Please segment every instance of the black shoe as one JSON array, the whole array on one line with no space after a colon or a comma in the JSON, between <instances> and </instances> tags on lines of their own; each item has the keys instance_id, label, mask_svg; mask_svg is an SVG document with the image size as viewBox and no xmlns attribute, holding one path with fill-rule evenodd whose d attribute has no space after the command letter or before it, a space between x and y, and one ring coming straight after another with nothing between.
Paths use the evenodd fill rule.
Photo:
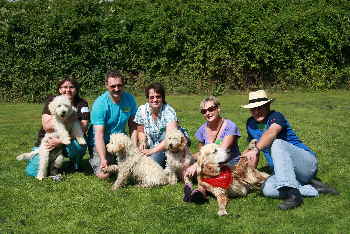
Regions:
<instances>
[{"instance_id":1,"label":"black shoe","mask_svg":"<svg viewBox=\"0 0 350 234\"><path fill-rule=\"evenodd\" d=\"M192 186L188 184L185 184L184 189L184 194L183 201L186 202L191 202L191 196L192 190Z\"/></svg>"},{"instance_id":2,"label":"black shoe","mask_svg":"<svg viewBox=\"0 0 350 234\"><path fill-rule=\"evenodd\" d=\"M205 196L200 190L196 189L197 190L193 190L190 197L190 201L195 203L198 204L203 204L207 202L208 202L208 200Z\"/></svg>"},{"instance_id":3,"label":"black shoe","mask_svg":"<svg viewBox=\"0 0 350 234\"><path fill-rule=\"evenodd\" d=\"M314 179L313 178L310 182L311 186L313 186L320 194L324 194L339 195L340 193L333 188L327 185L318 180Z\"/></svg>"},{"instance_id":4,"label":"black shoe","mask_svg":"<svg viewBox=\"0 0 350 234\"><path fill-rule=\"evenodd\" d=\"M286 198L278 207L279 209L284 210L293 209L299 206L303 203L303 199L298 189L289 187L283 187L279 189L278 189L282 194L286 194Z\"/></svg>"}]
</instances>

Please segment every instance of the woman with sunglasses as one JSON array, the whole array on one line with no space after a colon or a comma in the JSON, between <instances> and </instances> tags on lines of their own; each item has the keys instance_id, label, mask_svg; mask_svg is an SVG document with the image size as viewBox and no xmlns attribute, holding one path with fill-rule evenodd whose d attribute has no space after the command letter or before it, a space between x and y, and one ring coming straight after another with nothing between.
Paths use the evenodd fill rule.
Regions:
<instances>
[{"instance_id":1,"label":"woman with sunglasses","mask_svg":"<svg viewBox=\"0 0 350 234\"><path fill-rule=\"evenodd\" d=\"M153 83L145 88L145 96L147 100L146 104L139 106L134 121L137 125L138 139L137 145L143 154L150 157L163 167L165 167L165 163L166 159L165 152L166 149L164 140L166 131L172 129L177 128L177 118L175 110L168 104L166 103L165 96L165 90L163 86L159 83Z\"/></svg>"},{"instance_id":2,"label":"woman with sunglasses","mask_svg":"<svg viewBox=\"0 0 350 234\"><path fill-rule=\"evenodd\" d=\"M213 96L209 96L201 101L200 106L200 112L203 116L206 121L197 131L195 135L196 138L199 142L199 149L203 146L210 143L215 143L219 145L224 149L228 151L230 155L229 159L225 163L227 166L232 167L238 162L240 157L240 153L237 142L240 136L240 132L238 128L235 123L228 119L221 117L220 112L220 103L218 99ZM184 201L190 202L191 201L200 203L205 200L205 191L194 190L192 191L191 185L185 185L185 194ZM197 168L197 164L194 164L185 171L185 176L193 177L195 173Z\"/></svg>"},{"instance_id":3,"label":"woman with sunglasses","mask_svg":"<svg viewBox=\"0 0 350 234\"><path fill-rule=\"evenodd\" d=\"M79 83L75 79L68 77L59 81L57 85L57 90L59 95L63 95L67 97L71 102L73 106L77 109L78 118L80 121L84 133L86 133L87 127L89 123L90 118L90 114L88 105L87 101L80 97L79 93L80 87ZM78 170L82 158L86 151L87 147L85 146L79 145L75 139L73 139L70 145L65 145L64 150L64 155L70 158L74 170ZM53 131L53 119L48 107L49 103L53 100L55 96L50 96L46 101L43 109L42 116L42 126L38 133L37 141L36 141L34 149L40 145L41 141L47 131L48 132ZM38 156L34 156L29 162L27 166L26 171L27 175L32 176L36 176L38 168L39 158ZM46 146L50 150L55 148L61 145L63 143L57 138L53 138L48 141ZM59 168L56 168L51 172L53 176L57 174Z\"/></svg>"}]
</instances>

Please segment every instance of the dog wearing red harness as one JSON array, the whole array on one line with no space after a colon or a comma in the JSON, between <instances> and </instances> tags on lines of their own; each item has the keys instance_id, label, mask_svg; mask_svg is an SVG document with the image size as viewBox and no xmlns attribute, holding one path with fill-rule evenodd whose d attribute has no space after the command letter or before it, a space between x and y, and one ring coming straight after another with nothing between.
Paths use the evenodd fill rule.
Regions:
<instances>
[{"instance_id":1,"label":"dog wearing red harness","mask_svg":"<svg viewBox=\"0 0 350 234\"><path fill-rule=\"evenodd\" d=\"M209 144L202 147L198 155L197 164L198 164L197 171L197 175L198 185L200 188L212 193L217 199L219 209L217 214L220 216L227 215L226 207L230 197L246 196L249 192L260 188L262 184L269 176L267 173L261 172L254 168L248 166L248 161L246 157L242 156L238 164L232 169L226 166L221 165L223 161L218 159L217 155L220 151L219 145Z\"/></svg>"}]
</instances>

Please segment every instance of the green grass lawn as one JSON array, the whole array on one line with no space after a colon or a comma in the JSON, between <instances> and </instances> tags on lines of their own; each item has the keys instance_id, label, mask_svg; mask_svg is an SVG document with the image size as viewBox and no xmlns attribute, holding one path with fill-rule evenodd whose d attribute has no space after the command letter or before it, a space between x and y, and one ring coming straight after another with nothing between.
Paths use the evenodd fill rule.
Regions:
<instances>
[{"instance_id":1,"label":"green grass lawn","mask_svg":"<svg viewBox=\"0 0 350 234\"><path fill-rule=\"evenodd\" d=\"M276 208L280 200L266 198L257 193L253 193L244 198L231 200L227 209L230 215L225 217L217 217L217 202L212 197L208 204L200 205L190 204L182 202L183 184L171 185L157 188L145 189L129 186L114 192L111 191L112 180L102 181L89 173L88 156L86 154L83 163L86 172L66 174L63 182L55 182L49 179L41 182L24 174L25 161L16 161L15 157L20 153L29 151L34 143L39 126L42 106L37 104L0 104L0 202L1 206L0 217L0 233L349 233L350 221L350 195L349 191L350 175L350 136L349 105L350 95L349 91L306 92L289 91L269 94L276 99L272 105L273 109L280 111L286 116L302 140L318 154L319 164L319 178L335 187L341 192L341 196L322 196L315 198L304 198L304 205L297 209L288 211L281 211ZM194 135L195 131L204 121L199 111L199 103L203 96L169 96L166 101L175 108L182 125L188 129L193 141L192 151L196 151ZM242 136L239 142L241 151L247 146L245 127L245 122L249 114L247 110L240 108L240 104L247 104L247 94L233 94L221 96L223 116L232 120L240 127ZM146 100L142 97L136 97L140 105ZM261 168L266 161L261 160Z\"/></svg>"}]
</instances>

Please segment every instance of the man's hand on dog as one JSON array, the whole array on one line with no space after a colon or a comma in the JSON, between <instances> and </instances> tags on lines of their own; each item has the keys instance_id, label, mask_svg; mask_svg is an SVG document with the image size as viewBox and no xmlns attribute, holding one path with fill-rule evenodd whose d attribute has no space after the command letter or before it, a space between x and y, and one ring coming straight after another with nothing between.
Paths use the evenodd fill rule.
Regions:
<instances>
[{"instance_id":1,"label":"man's hand on dog","mask_svg":"<svg viewBox=\"0 0 350 234\"><path fill-rule=\"evenodd\" d=\"M107 160L105 159L100 159L100 168L102 169L107 167Z\"/></svg>"},{"instance_id":2,"label":"man's hand on dog","mask_svg":"<svg viewBox=\"0 0 350 234\"><path fill-rule=\"evenodd\" d=\"M254 169L257 164L258 158L259 158L258 154L259 156L259 151L253 149L251 150L245 151L242 155L242 156L247 158L248 162L248 165L253 167L254 167Z\"/></svg>"}]
</instances>

